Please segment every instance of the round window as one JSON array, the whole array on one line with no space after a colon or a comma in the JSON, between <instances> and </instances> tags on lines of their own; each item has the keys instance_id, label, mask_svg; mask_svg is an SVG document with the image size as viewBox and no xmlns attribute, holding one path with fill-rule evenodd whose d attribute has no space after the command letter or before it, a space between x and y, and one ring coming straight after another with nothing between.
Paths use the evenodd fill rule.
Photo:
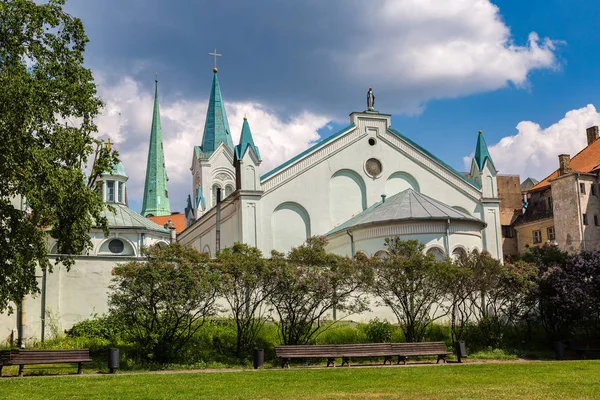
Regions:
<instances>
[{"instance_id":1,"label":"round window","mask_svg":"<svg viewBox=\"0 0 600 400\"><path fill-rule=\"evenodd\" d=\"M124 248L124 244L121 240L115 239L114 239L110 241L108 246L110 251L113 253L117 254L123 252Z\"/></svg>"},{"instance_id":2,"label":"round window","mask_svg":"<svg viewBox=\"0 0 600 400\"><path fill-rule=\"evenodd\" d=\"M365 169L368 175L374 178L378 177L382 172L382 163L378 160L374 158L371 158L366 161L365 165Z\"/></svg>"},{"instance_id":3,"label":"round window","mask_svg":"<svg viewBox=\"0 0 600 400\"><path fill-rule=\"evenodd\" d=\"M373 146L377 143L376 142L375 138L369 138L368 141L369 145Z\"/></svg>"}]
</instances>

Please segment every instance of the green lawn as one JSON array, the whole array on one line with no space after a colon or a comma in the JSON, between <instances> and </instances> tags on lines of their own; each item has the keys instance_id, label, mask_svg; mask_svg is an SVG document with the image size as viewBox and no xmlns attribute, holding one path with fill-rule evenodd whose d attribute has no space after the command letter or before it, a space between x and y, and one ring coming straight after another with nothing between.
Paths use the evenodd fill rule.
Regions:
<instances>
[{"instance_id":1,"label":"green lawn","mask_svg":"<svg viewBox=\"0 0 600 400\"><path fill-rule=\"evenodd\" d=\"M398 366L379 368L355 368L268 370L233 372L111 375L91 376L0 378L0 398L13 399L66 399L75 398L98 399L193 399L203 398L228 399L336 399L357 398L448 399L579 399L600 398L600 361L565 361L561 362L539 362L462 365L453 364L409 367Z\"/></svg>"}]
</instances>

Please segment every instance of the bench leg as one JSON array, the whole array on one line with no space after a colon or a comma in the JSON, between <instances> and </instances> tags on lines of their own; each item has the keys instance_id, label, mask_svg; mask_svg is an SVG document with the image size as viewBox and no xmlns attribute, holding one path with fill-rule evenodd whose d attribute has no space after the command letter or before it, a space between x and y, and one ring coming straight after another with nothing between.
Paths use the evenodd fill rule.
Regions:
<instances>
[{"instance_id":1,"label":"bench leg","mask_svg":"<svg viewBox=\"0 0 600 400\"><path fill-rule=\"evenodd\" d=\"M343 357L342 360L342 366L343 368L344 364L348 364L346 365L349 366L349 361L351 360L347 357Z\"/></svg>"},{"instance_id":2,"label":"bench leg","mask_svg":"<svg viewBox=\"0 0 600 400\"><path fill-rule=\"evenodd\" d=\"M401 360L403 363L403 365L406 365L407 359L406 357L402 356L398 356L398 360L397 365L400 365Z\"/></svg>"},{"instance_id":3,"label":"bench leg","mask_svg":"<svg viewBox=\"0 0 600 400\"><path fill-rule=\"evenodd\" d=\"M21 377L23 376L23 371L24 365L20 364L22 365L19 365L19 367L18 376Z\"/></svg>"},{"instance_id":4,"label":"bench leg","mask_svg":"<svg viewBox=\"0 0 600 400\"><path fill-rule=\"evenodd\" d=\"M331 358L331 357L327 359L327 366L328 368L331 364L332 367L335 367L335 358Z\"/></svg>"},{"instance_id":5,"label":"bench leg","mask_svg":"<svg viewBox=\"0 0 600 400\"><path fill-rule=\"evenodd\" d=\"M392 364L392 357L390 356L385 356L384 359L384 364L385 366L387 361L388 363L388 360L391 366Z\"/></svg>"},{"instance_id":6,"label":"bench leg","mask_svg":"<svg viewBox=\"0 0 600 400\"><path fill-rule=\"evenodd\" d=\"M2 370L3 366L4 365L0 364L0 378L2 375Z\"/></svg>"},{"instance_id":7,"label":"bench leg","mask_svg":"<svg viewBox=\"0 0 600 400\"><path fill-rule=\"evenodd\" d=\"M82 374L83 372L82 368L83 366L81 362L79 363L78 364L78 369L77 374Z\"/></svg>"},{"instance_id":8,"label":"bench leg","mask_svg":"<svg viewBox=\"0 0 600 400\"><path fill-rule=\"evenodd\" d=\"M282 368L290 368L290 365L291 359L289 358L285 359L282 359Z\"/></svg>"}]
</instances>

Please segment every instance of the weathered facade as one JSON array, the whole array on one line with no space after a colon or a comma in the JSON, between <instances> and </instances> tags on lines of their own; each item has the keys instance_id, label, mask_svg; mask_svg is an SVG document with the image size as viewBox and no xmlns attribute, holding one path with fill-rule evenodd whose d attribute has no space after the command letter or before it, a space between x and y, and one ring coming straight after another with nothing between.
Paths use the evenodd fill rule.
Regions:
<instances>
[{"instance_id":1,"label":"weathered facade","mask_svg":"<svg viewBox=\"0 0 600 400\"><path fill-rule=\"evenodd\" d=\"M598 141L598 126L593 126L586 130L588 145L580 152L572 158L566 154L559 155L559 168L546 178L531 188L527 194L527 202L525 211L515 222L520 252L530 247L548 244L556 246L562 250L573 253L585 250L600 250L600 192L598 176L600 169L600 141Z\"/></svg>"}]
</instances>

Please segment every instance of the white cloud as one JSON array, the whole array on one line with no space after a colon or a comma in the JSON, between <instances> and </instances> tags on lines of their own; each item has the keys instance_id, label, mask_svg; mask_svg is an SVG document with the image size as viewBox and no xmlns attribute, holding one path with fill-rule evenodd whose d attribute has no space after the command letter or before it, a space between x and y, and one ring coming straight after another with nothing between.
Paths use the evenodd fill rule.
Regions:
<instances>
[{"instance_id":1,"label":"white cloud","mask_svg":"<svg viewBox=\"0 0 600 400\"><path fill-rule=\"evenodd\" d=\"M334 51L333 56L342 70L352 78L374 83L372 87L392 91L391 97L402 99L396 105L403 105L404 110L418 111L423 102L435 98L453 97L499 89L511 83L520 87L526 86L528 74L534 69L559 67L555 56L555 42L547 38L541 40L535 32L530 33L526 45L515 45L509 28L502 19L499 8L487 0L459 0L455 1L423 0L386 0L381 7L372 7L371 2L363 2L359 10L361 25L358 29L360 36L354 46Z\"/></svg>"},{"instance_id":2,"label":"white cloud","mask_svg":"<svg viewBox=\"0 0 600 400\"><path fill-rule=\"evenodd\" d=\"M142 199L148 148L151 126L154 95L152 87L142 87L130 77L125 77L115 85L106 85L100 74L97 78L100 96L105 101L105 109L97 120L99 135L105 139L109 137L114 142L129 175L128 188L129 199L140 204ZM261 174L266 172L303 150L320 138L317 131L329 122L330 118L305 112L284 120L259 103L236 103L225 103L234 144L239 141L244 114L248 119L255 143L259 148L263 161L261 165ZM161 98L160 103L161 118L166 165L169 178L169 188L172 211L183 211L187 195L191 190L191 177L189 169L191 165L193 146L201 143L208 102L199 102L184 100L168 102Z\"/></svg>"},{"instance_id":3,"label":"white cloud","mask_svg":"<svg viewBox=\"0 0 600 400\"><path fill-rule=\"evenodd\" d=\"M558 154L568 154L572 157L587 145L586 128L596 125L600 125L600 115L594 105L590 104L585 107L567 112L564 118L546 128L542 128L539 124L529 121L519 122L516 127L518 134L511 136L507 136L488 148L494 162L500 173L511 174L519 174L522 181L527 177L533 177L537 179L542 179L558 168ZM466 170L470 168L472 155L463 158Z\"/></svg>"}]
</instances>

